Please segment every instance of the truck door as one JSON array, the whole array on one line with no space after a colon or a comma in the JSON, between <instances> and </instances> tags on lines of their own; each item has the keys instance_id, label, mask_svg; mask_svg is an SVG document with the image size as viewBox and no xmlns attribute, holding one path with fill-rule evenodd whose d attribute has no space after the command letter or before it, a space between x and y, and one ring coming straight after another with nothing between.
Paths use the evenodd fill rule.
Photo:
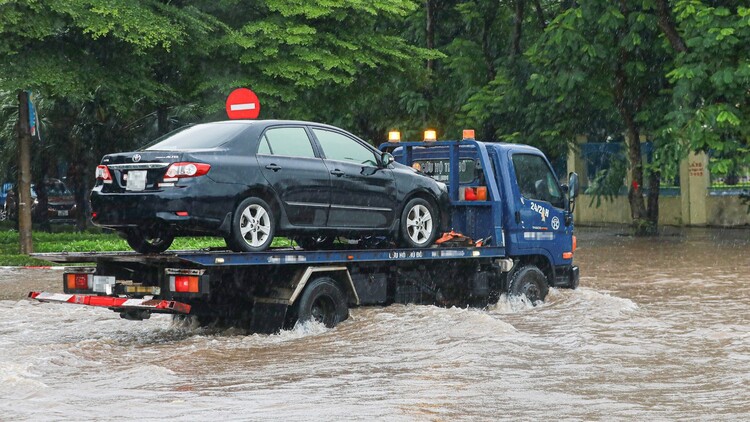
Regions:
<instances>
[{"instance_id":1,"label":"truck door","mask_svg":"<svg viewBox=\"0 0 750 422\"><path fill-rule=\"evenodd\" d=\"M351 137L339 132L322 128L313 127L312 131L320 146L325 157L324 161L331 175L331 205L328 222L329 227L388 228L394 218L397 194L394 178L390 170L379 165L379 155L374 149Z\"/></svg>"},{"instance_id":2,"label":"truck door","mask_svg":"<svg viewBox=\"0 0 750 422\"><path fill-rule=\"evenodd\" d=\"M312 143L304 126L269 127L261 137L257 155L260 171L277 194L291 225L324 227L327 220L330 203L330 175L322 159L316 156Z\"/></svg>"},{"instance_id":3,"label":"truck door","mask_svg":"<svg viewBox=\"0 0 750 422\"><path fill-rule=\"evenodd\" d=\"M552 256L554 261L561 260L564 247L569 244L561 239L568 235L568 229L565 225L565 197L560 188L558 181L546 159L540 155L529 153L512 153L511 160L515 176L515 188L517 192L514 201L515 208L514 215L515 223L512 234L516 245L521 249L544 249Z\"/></svg>"}]
</instances>

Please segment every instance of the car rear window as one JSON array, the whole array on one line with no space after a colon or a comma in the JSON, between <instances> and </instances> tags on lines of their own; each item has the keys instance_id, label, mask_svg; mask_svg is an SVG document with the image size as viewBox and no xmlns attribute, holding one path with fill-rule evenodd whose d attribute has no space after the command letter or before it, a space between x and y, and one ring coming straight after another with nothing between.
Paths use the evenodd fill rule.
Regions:
<instances>
[{"instance_id":1,"label":"car rear window","mask_svg":"<svg viewBox=\"0 0 750 422\"><path fill-rule=\"evenodd\" d=\"M182 128L154 141L142 149L149 150L172 151L185 151L199 149L209 149L218 147L232 140L248 127L245 123L222 123L220 124L203 124Z\"/></svg>"}]
</instances>

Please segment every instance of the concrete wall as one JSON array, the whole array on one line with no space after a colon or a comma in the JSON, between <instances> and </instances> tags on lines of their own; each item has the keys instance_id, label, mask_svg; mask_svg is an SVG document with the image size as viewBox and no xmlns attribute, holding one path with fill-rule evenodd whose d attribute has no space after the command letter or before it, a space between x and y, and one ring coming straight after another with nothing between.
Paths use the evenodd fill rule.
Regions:
<instances>
[{"instance_id":1,"label":"concrete wall","mask_svg":"<svg viewBox=\"0 0 750 422\"><path fill-rule=\"evenodd\" d=\"M750 225L750 216L747 205L741 203L738 195L709 195L710 179L708 171L708 158L706 154L691 154L680 164L680 176L681 184L679 196L660 196L659 205L659 224L681 226L737 226ZM577 202L574 218L576 223L588 224L609 223L628 224L632 222L629 203L626 195L616 196L612 202L602 198L600 206L596 207L596 200L592 201L592 196L581 194ZM571 151L568 158L568 169L579 174L583 186L587 186L585 163L575 152ZM578 138L577 143L585 142L585 138Z\"/></svg>"}]
</instances>

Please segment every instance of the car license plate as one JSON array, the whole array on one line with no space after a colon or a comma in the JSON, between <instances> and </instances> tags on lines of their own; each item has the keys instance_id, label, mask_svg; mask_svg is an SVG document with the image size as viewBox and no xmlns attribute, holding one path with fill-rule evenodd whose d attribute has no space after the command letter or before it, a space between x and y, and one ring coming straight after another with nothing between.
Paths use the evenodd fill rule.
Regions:
<instances>
[{"instance_id":1,"label":"car license plate","mask_svg":"<svg viewBox=\"0 0 750 422\"><path fill-rule=\"evenodd\" d=\"M58 216L61 217L67 217L69 215L69 211L67 210L58 210L57 213Z\"/></svg>"},{"instance_id":2,"label":"car license plate","mask_svg":"<svg viewBox=\"0 0 750 422\"><path fill-rule=\"evenodd\" d=\"M147 171L136 171L132 170L127 173L126 190L133 191L141 191L145 189L146 183L146 179Z\"/></svg>"}]
</instances>

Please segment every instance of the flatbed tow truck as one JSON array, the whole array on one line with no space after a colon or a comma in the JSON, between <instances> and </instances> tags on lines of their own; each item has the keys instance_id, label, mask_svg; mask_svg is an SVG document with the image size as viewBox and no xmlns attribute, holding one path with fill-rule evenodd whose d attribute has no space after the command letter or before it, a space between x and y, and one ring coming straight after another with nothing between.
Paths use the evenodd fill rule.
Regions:
<instances>
[{"instance_id":1,"label":"flatbed tow truck","mask_svg":"<svg viewBox=\"0 0 750 422\"><path fill-rule=\"evenodd\" d=\"M392 142L381 145L381 150L437 179L447 181L451 203L450 220L454 231L461 233L450 241L424 249L400 249L386 242L385 247L369 248L339 244L328 250L305 250L293 247L271 249L264 252L237 253L224 250L176 251L159 254L140 254L132 252L36 254L32 256L52 262L85 265L66 267L63 272L63 293L31 292L28 297L45 302L60 302L109 308L126 319L141 320L159 312L197 321L200 325L214 324L240 326L257 333L273 333L293 326L297 321L316 320L331 328L348 317L349 307L407 303L481 307L498 300L499 295L524 296L532 302L543 301L550 287L577 288L580 272L573 262L574 243L572 213L578 188L576 173L570 173L568 186L560 184L545 156L538 149L523 145L478 142L466 133L462 141Z\"/></svg>"}]
</instances>

